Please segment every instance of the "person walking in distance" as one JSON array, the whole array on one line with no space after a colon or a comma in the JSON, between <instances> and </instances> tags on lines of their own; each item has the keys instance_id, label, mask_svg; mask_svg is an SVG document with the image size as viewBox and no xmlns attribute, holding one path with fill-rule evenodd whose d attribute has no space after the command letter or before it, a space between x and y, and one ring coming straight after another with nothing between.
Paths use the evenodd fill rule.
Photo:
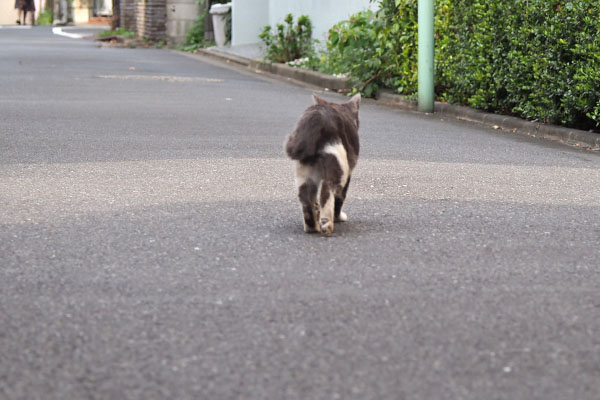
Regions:
<instances>
[{"instance_id":1,"label":"person walking in distance","mask_svg":"<svg viewBox=\"0 0 600 400\"><path fill-rule=\"evenodd\" d=\"M20 25L26 25L26 21L27 13L30 12L31 14L31 25L35 25L35 9L36 11L34 0L15 0L15 7L18 11L19 15L19 19L15 22Z\"/></svg>"}]
</instances>

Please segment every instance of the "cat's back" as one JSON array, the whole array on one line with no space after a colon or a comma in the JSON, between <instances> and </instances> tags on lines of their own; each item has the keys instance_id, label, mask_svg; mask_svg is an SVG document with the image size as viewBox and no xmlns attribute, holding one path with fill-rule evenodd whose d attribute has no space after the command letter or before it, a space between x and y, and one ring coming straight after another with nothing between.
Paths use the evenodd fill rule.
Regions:
<instances>
[{"instance_id":1,"label":"cat's back","mask_svg":"<svg viewBox=\"0 0 600 400\"><path fill-rule=\"evenodd\" d=\"M327 104L314 106L318 112L320 118L322 118L323 128L320 134L323 140L323 146L334 144L342 144L349 157L356 158L359 152L359 143L358 130L359 126L358 111L354 112L349 103L343 104Z\"/></svg>"},{"instance_id":2,"label":"cat's back","mask_svg":"<svg viewBox=\"0 0 600 400\"><path fill-rule=\"evenodd\" d=\"M286 140L285 149L289 157L295 160L306 161L316 158L327 145L342 144L346 152L354 158L358 156L359 147L358 134L358 108L355 113L347 104L338 104L320 101L305 110L298 122L294 131Z\"/></svg>"}]
</instances>

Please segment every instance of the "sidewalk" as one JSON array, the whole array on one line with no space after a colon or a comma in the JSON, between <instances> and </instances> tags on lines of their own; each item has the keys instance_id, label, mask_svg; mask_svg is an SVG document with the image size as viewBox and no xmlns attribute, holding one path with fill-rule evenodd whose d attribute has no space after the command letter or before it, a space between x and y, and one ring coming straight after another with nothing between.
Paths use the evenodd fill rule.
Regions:
<instances>
[{"instance_id":1,"label":"sidewalk","mask_svg":"<svg viewBox=\"0 0 600 400\"><path fill-rule=\"evenodd\" d=\"M95 38L98 34L111 28L107 25L91 24L80 24L82 25L51 26L54 34L71 38L76 39Z\"/></svg>"},{"instance_id":2,"label":"sidewalk","mask_svg":"<svg viewBox=\"0 0 600 400\"><path fill-rule=\"evenodd\" d=\"M537 122L533 122L510 116L488 113L467 107L444 103L435 102L435 113L462 120L479 123L498 129L545 140L561 142L565 144L593 151L600 151L600 134ZM347 92L352 88L347 79L335 77L321 73L288 66L284 64L270 64L263 61L265 53L261 45L257 43L236 46L214 47L199 50L200 54L218 59L229 63L232 62L256 70L264 71L278 76L314 86L326 90L341 92ZM377 100L381 103L411 110L417 110L417 102L389 91L381 91Z\"/></svg>"},{"instance_id":3,"label":"sidewalk","mask_svg":"<svg viewBox=\"0 0 600 400\"><path fill-rule=\"evenodd\" d=\"M263 46L258 43L249 44L233 46L215 47L209 48L214 50L212 51L218 51L223 53L232 55L238 57L253 60L262 60L266 54Z\"/></svg>"}]
</instances>

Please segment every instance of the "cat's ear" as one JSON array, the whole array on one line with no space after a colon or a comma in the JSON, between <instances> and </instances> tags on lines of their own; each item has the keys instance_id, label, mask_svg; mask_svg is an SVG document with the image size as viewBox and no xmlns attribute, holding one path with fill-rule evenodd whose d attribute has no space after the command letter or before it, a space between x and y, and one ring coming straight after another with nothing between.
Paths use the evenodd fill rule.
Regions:
<instances>
[{"instance_id":1,"label":"cat's ear","mask_svg":"<svg viewBox=\"0 0 600 400\"><path fill-rule=\"evenodd\" d=\"M347 104L356 112L358 112L361 99L361 94L359 93L355 94L348 103L345 104Z\"/></svg>"},{"instance_id":2,"label":"cat's ear","mask_svg":"<svg viewBox=\"0 0 600 400\"><path fill-rule=\"evenodd\" d=\"M315 94L313 94L313 100L315 105L323 105L327 104L327 101L320 97Z\"/></svg>"}]
</instances>

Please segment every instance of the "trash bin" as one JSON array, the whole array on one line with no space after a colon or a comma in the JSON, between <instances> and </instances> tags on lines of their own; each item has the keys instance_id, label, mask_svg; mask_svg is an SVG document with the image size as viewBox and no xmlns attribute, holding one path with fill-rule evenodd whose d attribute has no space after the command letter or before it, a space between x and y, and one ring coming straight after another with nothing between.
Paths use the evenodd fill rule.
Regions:
<instances>
[{"instance_id":1,"label":"trash bin","mask_svg":"<svg viewBox=\"0 0 600 400\"><path fill-rule=\"evenodd\" d=\"M213 27L214 35L217 46L221 47L225 45L227 40L226 38L225 29L226 14L228 13L231 8L231 1L230 3L220 4L215 4L211 6L209 12L212 16Z\"/></svg>"}]
</instances>

